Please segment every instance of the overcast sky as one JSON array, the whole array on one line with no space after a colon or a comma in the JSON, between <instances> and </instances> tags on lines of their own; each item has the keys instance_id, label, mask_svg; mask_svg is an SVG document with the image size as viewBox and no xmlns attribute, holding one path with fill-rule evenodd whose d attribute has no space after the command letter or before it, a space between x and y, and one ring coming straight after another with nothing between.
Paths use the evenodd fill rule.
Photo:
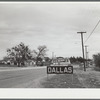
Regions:
<instances>
[{"instance_id":1,"label":"overcast sky","mask_svg":"<svg viewBox=\"0 0 100 100\"><path fill-rule=\"evenodd\" d=\"M51 58L53 51L56 56L62 56L66 57L75 56L82 56L81 45L81 35L76 33L80 31L84 31L88 32L84 34L84 41L85 41L97 23L100 19L100 3L88 3L90 2L85 3L79 2L81 3L75 2L77 3L71 2L72 3L64 2L47 2L49 3L44 2L40 2L36 3L36 2L31 3L27 3L23 2L25 3L0 3L0 59L4 56L6 55L6 49L14 46L22 42L29 46L32 50L37 48L40 45L46 45L49 50L47 53ZM89 57L92 57L93 54L100 52L100 25L98 25L98 26L91 36L85 44L88 45Z\"/></svg>"}]
</instances>

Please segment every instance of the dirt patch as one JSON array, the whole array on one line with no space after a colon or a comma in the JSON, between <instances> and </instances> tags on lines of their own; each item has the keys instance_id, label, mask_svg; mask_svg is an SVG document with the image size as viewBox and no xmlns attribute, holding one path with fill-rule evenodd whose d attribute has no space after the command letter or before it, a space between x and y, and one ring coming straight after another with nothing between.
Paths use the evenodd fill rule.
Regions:
<instances>
[{"instance_id":1,"label":"dirt patch","mask_svg":"<svg viewBox=\"0 0 100 100\"><path fill-rule=\"evenodd\" d=\"M74 73L73 75L69 74L63 75L59 74L61 75L56 75L50 78L46 79L45 78L45 82L42 82L42 86L44 86L44 88L84 88L80 83L76 75Z\"/></svg>"}]
</instances>

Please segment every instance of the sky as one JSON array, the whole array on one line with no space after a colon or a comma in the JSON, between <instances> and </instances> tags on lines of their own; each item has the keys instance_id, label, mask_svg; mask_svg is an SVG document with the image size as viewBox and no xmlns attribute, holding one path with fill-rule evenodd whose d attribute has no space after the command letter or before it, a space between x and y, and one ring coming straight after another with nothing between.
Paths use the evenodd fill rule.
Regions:
<instances>
[{"instance_id":1,"label":"sky","mask_svg":"<svg viewBox=\"0 0 100 100\"><path fill-rule=\"evenodd\" d=\"M7 55L6 51L7 49L19 44L21 42L25 43L25 45L28 45L31 50L37 49L38 46L42 45L46 45L48 49L47 56L52 57L52 52L54 52L54 56L58 56L69 57L73 56L77 57L78 56L82 56L81 41L81 35L76 33L81 31L85 31L87 32L83 34L84 40L85 41L88 37L100 19L100 3L98 2L21 2L12 2L6 3L8 2L1 3L0 1L0 59ZM88 40L88 41L83 44L88 46L88 57L91 58L93 54L96 54L100 52L100 24L99 24L91 36Z\"/></svg>"}]
</instances>

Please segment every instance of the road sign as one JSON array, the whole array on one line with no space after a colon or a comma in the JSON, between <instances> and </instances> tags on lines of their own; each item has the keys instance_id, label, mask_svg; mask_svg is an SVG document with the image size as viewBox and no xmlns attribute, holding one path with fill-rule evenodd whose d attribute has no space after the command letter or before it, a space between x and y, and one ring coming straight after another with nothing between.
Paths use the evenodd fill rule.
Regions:
<instances>
[{"instance_id":1,"label":"road sign","mask_svg":"<svg viewBox=\"0 0 100 100\"><path fill-rule=\"evenodd\" d=\"M47 74L73 74L73 66L47 66Z\"/></svg>"}]
</instances>

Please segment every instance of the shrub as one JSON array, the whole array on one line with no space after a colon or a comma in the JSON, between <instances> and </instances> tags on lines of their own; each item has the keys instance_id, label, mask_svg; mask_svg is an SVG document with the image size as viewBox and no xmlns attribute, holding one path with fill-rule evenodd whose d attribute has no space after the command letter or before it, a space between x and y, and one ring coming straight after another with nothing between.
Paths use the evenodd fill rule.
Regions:
<instances>
[{"instance_id":1,"label":"shrub","mask_svg":"<svg viewBox=\"0 0 100 100\"><path fill-rule=\"evenodd\" d=\"M96 67L100 67L100 53L99 53L95 55L93 55L94 62Z\"/></svg>"}]
</instances>

